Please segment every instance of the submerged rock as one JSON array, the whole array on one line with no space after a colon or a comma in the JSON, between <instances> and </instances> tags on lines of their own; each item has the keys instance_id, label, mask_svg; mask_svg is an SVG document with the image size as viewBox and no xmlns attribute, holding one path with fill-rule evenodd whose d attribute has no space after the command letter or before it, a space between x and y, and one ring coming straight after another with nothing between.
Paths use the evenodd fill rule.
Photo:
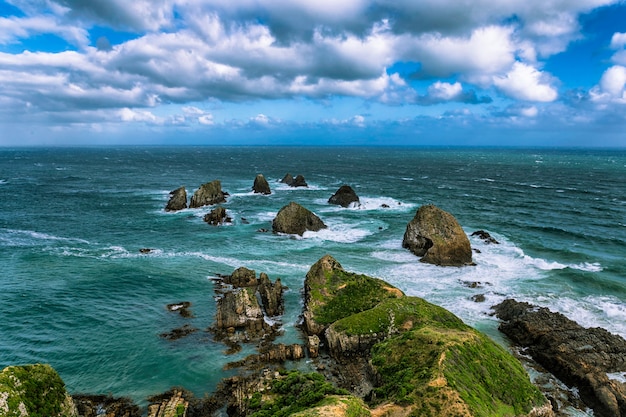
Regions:
<instances>
[{"instance_id":1,"label":"submerged rock","mask_svg":"<svg viewBox=\"0 0 626 417\"><path fill-rule=\"evenodd\" d=\"M130 399L125 397L113 397L110 395L89 395L82 394L78 395L74 395L73 399L78 411L78 414L82 417L142 417L141 409Z\"/></svg>"},{"instance_id":2,"label":"submerged rock","mask_svg":"<svg viewBox=\"0 0 626 417\"><path fill-rule=\"evenodd\" d=\"M608 377L612 374L623 374L626 370L626 340L601 328L585 328L561 314L523 302L508 299L493 307L497 316L504 322L498 328L515 343L524 348L525 352L546 369L569 386L576 387L582 400L594 410L594 415L602 417L626 417L626 384Z\"/></svg>"},{"instance_id":3,"label":"submerged rock","mask_svg":"<svg viewBox=\"0 0 626 417\"><path fill-rule=\"evenodd\" d=\"M178 211L187 208L187 193L185 187L181 186L179 189L174 190L169 193L170 197L165 209L167 211Z\"/></svg>"},{"instance_id":4,"label":"submerged rock","mask_svg":"<svg viewBox=\"0 0 626 417\"><path fill-rule=\"evenodd\" d=\"M342 206L343 207L349 207L353 203L358 204L360 200L358 196L352 188L348 185L343 185L329 198L328 203Z\"/></svg>"},{"instance_id":5,"label":"submerged rock","mask_svg":"<svg viewBox=\"0 0 626 417\"><path fill-rule=\"evenodd\" d=\"M487 232L483 230L479 230L472 233L471 236L476 236L482 240L487 244L498 244L500 243Z\"/></svg>"},{"instance_id":6,"label":"submerged rock","mask_svg":"<svg viewBox=\"0 0 626 417\"><path fill-rule=\"evenodd\" d=\"M309 210L294 202L292 202L280 209L274 220L273 219L272 228L274 233L279 233L303 235L304 231L318 231L327 227L320 218Z\"/></svg>"},{"instance_id":7,"label":"submerged rock","mask_svg":"<svg viewBox=\"0 0 626 417\"><path fill-rule=\"evenodd\" d=\"M414 218L408 224L403 239L402 246L421 258L422 262L443 266L457 266L472 265L472 252L469 239L455 218L450 214L433 205L424 205L419 208Z\"/></svg>"},{"instance_id":8,"label":"submerged rock","mask_svg":"<svg viewBox=\"0 0 626 417\"><path fill-rule=\"evenodd\" d=\"M192 208L196 208L208 205L212 205L226 202L226 193L223 192L221 188L221 183L218 179L201 185L195 192L191 199L189 207Z\"/></svg>"},{"instance_id":9,"label":"submerged rock","mask_svg":"<svg viewBox=\"0 0 626 417\"><path fill-rule=\"evenodd\" d=\"M254 192L255 193L267 195L271 194L271 190L268 182L262 174L258 174L256 177L252 188Z\"/></svg>"}]
</instances>

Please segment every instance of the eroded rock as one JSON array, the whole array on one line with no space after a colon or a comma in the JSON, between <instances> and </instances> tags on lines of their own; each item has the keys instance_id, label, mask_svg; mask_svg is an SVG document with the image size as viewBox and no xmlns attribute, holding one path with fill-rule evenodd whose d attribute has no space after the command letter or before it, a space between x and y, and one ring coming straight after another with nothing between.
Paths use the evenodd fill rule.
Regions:
<instances>
[{"instance_id":1,"label":"eroded rock","mask_svg":"<svg viewBox=\"0 0 626 417\"><path fill-rule=\"evenodd\" d=\"M262 194L267 195L271 194L271 190L268 182L262 174L258 174L255 178L252 189L253 189L254 193Z\"/></svg>"},{"instance_id":2,"label":"eroded rock","mask_svg":"<svg viewBox=\"0 0 626 417\"><path fill-rule=\"evenodd\" d=\"M343 207L348 207L352 204L359 204L359 198L355 191L348 185L343 185L329 198L328 203L342 206Z\"/></svg>"},{"instance_id":3,"label":"eroded rock","mask_svg":"<svg viewBox=\"0 0 626 417\"><path fill-rule=\"evenodd\" d=\"M292 202L280 209L272 224L273 233L279 233L303 235L304 231L318 231L327 227L319 217L309 210L294 202Z\"/></svg>"},{"instance_id":4,"label":"eroded rock","mask_svg":"<svg viewBox=\"0 0 626 417\"><path fill-rule=\"evenodd\" d=\"M187 194L186 190L184 186L181 187L169 193L170 197L165 209L167 211L178 211L187 208Z\"/></svg>"},{"instance_id":5,"label":"eroded rock","mask_svg":"<svg viewBox=\"0 0 626 417\"><path fill-rule=\"evenodd\" d=\"M196 208L208 205L212 205L226 202L226 196L227 194L222 191L220 180L215 180L201 185L195 192L191 199L189 207L192 208Z\"/></svg>"},{"instance_id":6,"label":"eroded rock","mask_svg":"<svg viewBox=\"0 0 626 417\"><path fill-rule=\"evenodd\" d=\"M229 217L225 208L220 206L213 209L208 213L204 216L203 220L207 223L214 226L218 226L223 224L232 222L232 218Z\"/></svg>"}]
</instances>

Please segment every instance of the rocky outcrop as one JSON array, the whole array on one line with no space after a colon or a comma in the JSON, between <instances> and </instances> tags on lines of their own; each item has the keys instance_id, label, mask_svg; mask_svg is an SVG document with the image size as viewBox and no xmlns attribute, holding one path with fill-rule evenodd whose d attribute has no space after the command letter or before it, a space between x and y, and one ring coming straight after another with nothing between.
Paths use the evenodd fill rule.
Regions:
<instances>
[{"instance_id":1,"label":"rocky outcrop","mask_svg":"<svg viewBox=\"0 0 626 417\"><path fill-rule=\"evenodd\" d=\"M0 371L0 416L23 417L33 416L60 417L77 417L78 413L71 397L67 392L63 381L58 374L50 365L39 364L20 366L10 366Z\"/></svg>"},{"instance_id":2,"label":"rocky outcrop","mask_svg":"<svg viewBox=\"0 0 626 417\"><path fill-rule=\"evenodd\" d=\"M274 233L279 233L303 235L304 231L318 231L327 227L320 218L309 210L294 202L292 202L282 208L281 208L277 215L273 220L272 227Z\"/></svg>"},{"instance_id":3,"label":"rocky outcrop","mask_svg":"<svg viewBox=\"0 0 626 417\"><path fill-rule=\"evenodd\" d=\"M189 402L185 399L181 390L175 389L171 391L149 399L151 403L148 407L147 417L187 417L187 413L189 406Z\"/></svg>"},{"instance_id":4,"label":"rocky outcrop","mask_svg":"<svg viewBox=\"0 0 626 417\"><path fill-rule=\"evenodd\" d=\"M617 380L611 379L608 375L626 372L626 340L601 328L585 328L561 314L526 303L509 299L493 307L498 318L504 321L498 328L516 344L524 348L527 354L566 384L577 388L583 401L594 410L595 416L608 417L626 417L626 384Z\"/></svg>"},{"instance_id":5,"label":"rocky outcrop","mask_svg":"<svg viewBox=\"0 0 626 417\"><path fill-rule=\"evenodd\" d=\"M406 248L416 255L421 257L422 262L443 266L457 266L472 265L472 252L469 239L455 218L450 214L433 205L425 205L419 208L415 216L408 224L403 238L402 247Z\"/></svg>"},{"instance_id":6,"label":"rocky outcrop","mask_svg":"<svg viewBox=\"0 0 626 417\"><path fill-rule=\"evenodd\" d=\"M217 300L217 310L213 330L218 340L223 340L228 344L234 345L243 342L258 341L264 339L271 339L276 336L280 323L274 319L283 312L283 288L278 278L273 284L265 273L261 273L257 280L255 271L242 267L237 269L229 276L224 277L216 290L221 295Z\"/></svg>"},{"instance_id":7,"label":"rocky outcrop","mask_svg":"<svg viewBox=\"0 0 626 417\"><path fill-rule=\"evenodd\" d=\"M207 223L214 226L218 226L223 224L232 222L232 218L228 216L226 209L220 206L213 209L208 213L204 216L203 220Z\"/></svg>"},{"instance_id":8,"label":"rocky outcrop","mask_svg":"<svg viewBox=\"0 0 626 417\"><path fill-rule=\"evenodd\" d=\"M298 174L295 178L289 173L287 173L280 182L288 185L292 187L308 187L308 185L303 175Z\"/></svg>"},{"instance_id":9,"label":"rocky outcrop","mask_svg":"<svg viewBox=\"0 0 626 417\"><path fill-rule=\"evenodd\" d=\"M252 188L254 193L262 194L267 195L271 194L271 190L268 182L262 174L258 174L255 179Z\"/></svg>"},{"instance_id":10,"label":"rocky outcrop","mask_svg":"<svg viewBox=\"0 0 626 417\"><path fill-rule=\"evenodd\" d=\"M213 181L202 185L194 192L194 194L191 199L189 207L192 208L196 208L208 205L212 205L226 202L226 193L223 192L221 188L221 183L218 179Z\"/></svg>"},{"instance_id":11,"label":"rocky outcrop","mask_svg":"<svg viewBox=\"0 0 626 417\"><path fill-rule=\"evenodd\" d=\"M487 244L498 244L500 243L487 232L483 230L479 230L472 233L471 236L476 236Z\"/></svg>"},{"instance_id":12,"label":"rocky outcrop","mask_svg":"<svg viewBox=\"0 0 626 417\"><path fill-rule=\"evenodd\" d=\"M184 186L181 187L169 193L170 197L165 209L167 211L176 211L181 210L187 208L187 194L186 190Z\"/></svg>"},{"instance_id":13,"label":"rocky outcrop","mask_svg":"<svg viewBox=\"0 0 626 417\"><path fill-rule=\"evenodd\" d=\"M328 203L342 206L343 207L348 207L352 204L359 204L359 197L352 188L348 185L343 185L329 198Z\"/></svg>"},{"instance_id":14,"label":"rocky outcrop","mask_svg":"<svg viewBox=\"0 0 626 417\"><path fill-rule=\"evenodd\" d=\"M174 312L178 312L182 317L186 318L190 318L194 317L194 316L190 309L192 303L187 301L183 301L183 302L168 304L166 307L168 311Z\"/></svg>"},{"instance_id":15,"label":"rocky outcrop","mask_svg":"<svg viewBox=\"0 0 626 417\"><path fill-rule=\"evenodd\" d=\"M101 395L84 395L74 395L73 399L78 411L79 416L84 417L142 417L141 409L128 398L123 398Z\"/></svg>"},{"instance_id":16,"label":"rocky outcrop","mask_svg":"<svg viewBox=\"0 0 626 417\"><path fill-rule=\"evenodd\" d=\"M447 415L470 416L499 415L500 410L508 410L507 414L519 416L553 416L550 404L537 388L533 386L519 361L486 336L471 328L451 313L420 298L405 296L401 291L382 280L345 271L335 259L326 255L310 268L305 279L305 303L303 317L303 329L309 338L309 350L323 349L335 362L318 368L329 378L359 397L369 398L370 407L381 405L397 407L398 415ZM321 340L318 346L315 340L315 336Z\"/></svg>"}]
</instances>

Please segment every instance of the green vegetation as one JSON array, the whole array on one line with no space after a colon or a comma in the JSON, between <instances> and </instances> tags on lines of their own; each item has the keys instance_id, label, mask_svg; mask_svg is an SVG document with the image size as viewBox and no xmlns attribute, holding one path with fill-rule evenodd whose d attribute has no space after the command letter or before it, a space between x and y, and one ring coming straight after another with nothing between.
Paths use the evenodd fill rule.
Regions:
<instances>
[{"instance_id":1,"label":"green vegetation","mask_svg":"<svg viewBox=\"0 0 626 417\"><path fill-rule=\"evenodd\" d=\"M371 417L371 412L361 399L353 396L329 396L317 406L291 415L291 417L318 417L331 415L336 416L338 415L346 417Z\"/></svg>"},{"instance_id":2,"label":"green vegetation","mask_svg":"<svg viewBox=\"0 0 626 417\"><path fill-rule=\"evenodd\" d=\"M247 405L250 411L249 415L252 417L279 417L288 416L318 406L327 396L336 395L346 395L347 391L336 388L331 384L325 380L323 376L317 373L303 373L299 371L290 371L277 380L273 381L269 392L261 394L257 392L250 399Z\"/></svg>"},{"instance_id":3,"label":"green vegetation","mask_svg":"<svg viewBox=\"0 0 626 417\"><path fill-rule=\"evenodd\" d=\"M0 374L0 417L20 417L26 415L30 417L68 417L73 415L68 403L68 398L64 383L54 369L48 365L36 364L37 365L15 366L7 367Z\"/></svg>"}]
</instances>

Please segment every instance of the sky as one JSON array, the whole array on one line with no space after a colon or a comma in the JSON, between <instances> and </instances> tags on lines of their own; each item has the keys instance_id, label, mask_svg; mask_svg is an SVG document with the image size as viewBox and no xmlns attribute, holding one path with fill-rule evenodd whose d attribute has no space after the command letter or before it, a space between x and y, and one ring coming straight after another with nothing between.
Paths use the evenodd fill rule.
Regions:
<instances>
[{"instance_id":1,"label":"sky","mask_svg":"<svg viewBox=\"0 0 626 417\"><path fill-rule=\"evenodd\" d=\"M626 1L620 0L121 0L0 0L0 146L183 145L345 145L626 147Z\"/></svg>"}]
</instances>

